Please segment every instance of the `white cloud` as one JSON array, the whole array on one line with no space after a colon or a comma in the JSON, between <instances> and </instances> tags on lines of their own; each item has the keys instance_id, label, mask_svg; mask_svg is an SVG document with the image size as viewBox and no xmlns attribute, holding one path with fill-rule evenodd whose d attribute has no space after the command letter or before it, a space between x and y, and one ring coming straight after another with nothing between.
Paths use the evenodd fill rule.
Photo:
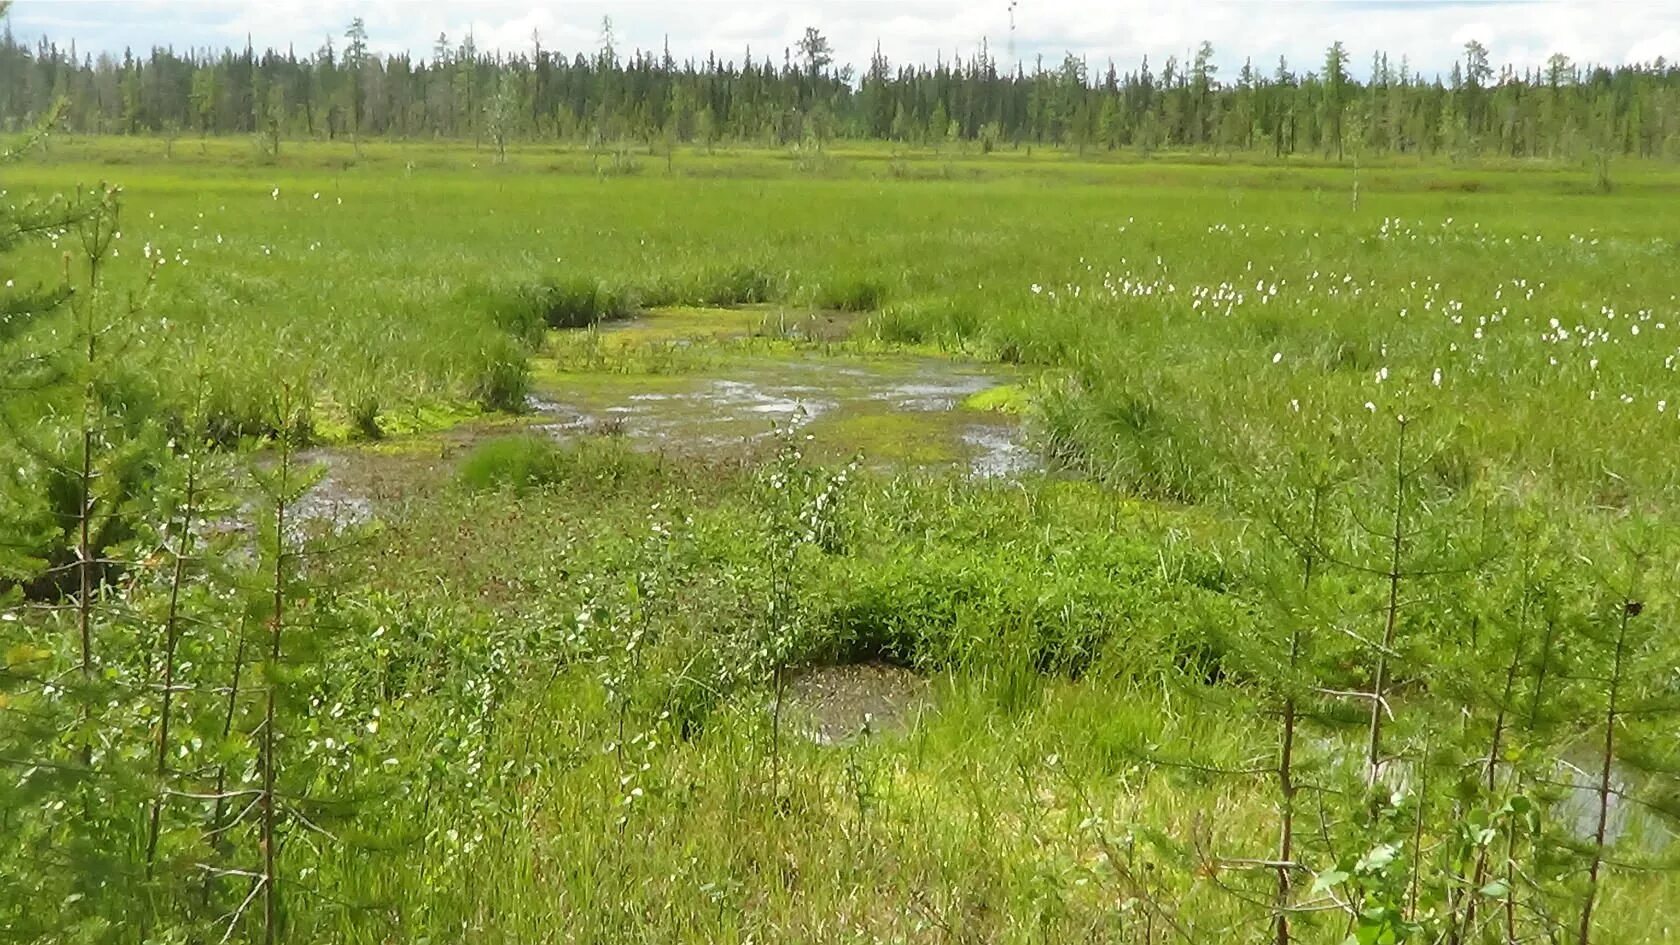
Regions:
<instances>
[{"instance_id":1,"label":"white cloud","mask_svg":"<svg viewBox=\"0 0 1680 945\"><path fill-rule=\"evenodd\" d=\"M1203 38L1214 43L1222 75L1233 76L1245 55L1267 72L1283 54L1298 72L1317 68L1330 41L1343 40L1361 73L1376 50L1405 57L1425 73L1446 72L1468 38L1488 45L1495 65L1537 66L1556 50L1583 61L1612 62L1680 59L1680 2L1661 0L1214 0L1198 3L1134 0L1094 4L1084 0L1018 0L1011 32L1009 0L787 0L754 3L741 0L634 0L531 3L497 0L19 0L12 14L14 32L29 40L44 33L64 46L74 37L82 50L243 46L248 34L256 45L313 51L330 35L337 47L350 17L363 16L375 49L428 55L439 32L458 42L470 29L481 49L528 50L535 30L549 49L570 53L595 48L603 15L612 17L620 48L660 49L667 40L677 58L703 58L709 50L737 62L750 45L755 58L779 60L808 24L821 28L834 44L838 60L863 67L876 44L895 62L971 56L984 41L1005 62L1012 42L1018 59L1057 62L1066 51L1088 57L1099 71L1111 57L1126 72L1147 54L1157 70L1168 56L1186 57Z\"/></svg>"}]
</instances>

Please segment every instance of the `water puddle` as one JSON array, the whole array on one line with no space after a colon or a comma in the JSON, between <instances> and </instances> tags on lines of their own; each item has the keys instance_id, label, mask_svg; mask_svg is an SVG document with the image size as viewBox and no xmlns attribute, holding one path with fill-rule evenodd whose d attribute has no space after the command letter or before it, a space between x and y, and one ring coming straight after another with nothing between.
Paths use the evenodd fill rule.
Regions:
<instances>
[{"instance_id":1,"label":"water puddle","mask_svg":"<svg viewBox=\"0 0 1680 945\"><path fill-rule=\"evenodd\" d=\"M1676 826L1641 801L1640 797L1651 785L1652 777L1622 762L1612 762L1610 773L1610 793L1606 799L1605 838L1609 845L1628 840L1637 848L1659 853L1669 850L1677 839ZM1554 808L1578 840L1591 840L1596 834L1600 800L1599 793L1602 759L1594 757L1591 749L1582 747L1568 751L1555 763L1556 785L1566 791Z\"/></svg>"},{"instance_id":2,"label":"water puddle","mask_svg":"<svg viewBox=\"0 0 1680 945\"><path fill-rule=\"evenodd\" d=\"M739 359L706 372L670 375L563 373L529 405L538 416L535 428L562 440L599 431L619 434L644 447L674 452L711 452L763 442L779 427L799 430L810 438L810 451L819 457L842 459L861 453L866 463L881 467L964 467L977 477L1015 476L1037 467L1037 457L1024 446L1018 422L1006 415L968 409L963 402L974 394L1017 380L1004 369L927 357L895 356L848 358L793 355Z\"/></svg>"},{"instance_id":3,"label":"water puddle","mask_svg":"<svg viewBox=\"0 0 1680 945\"><path fill-rule=\"evenodd\" d=\"M1013 427L1002 429L977 426L963 432L963 440L973 448L974 454L970 462L970 469L975 478L1002 479L1017 477L1042 468L1041 457L1021 443L1018 429Z\"/></svg>"},{"instance_id":4,"label":"water puddle","mask_svg":"<svg viewBox=\"0 0 1680 945\"><path fill-rule=\"evenodd\" d=\"M368 523L373 517L374 512L372 499L353 491L329 473L298 499L291 509L291 515L297 528L306 529L321 527L333 532L337 532Z\"/></svg>"},{"instance_id":5,"label":"water puddle","mask_svg":"<svg viewBox=\"0 0 1680 945\"><path fill-rule=\"evenodd\" d=\"M903 667L882 663L863 663L814 667L789 679L783 708L794 729L818 745L834 746L881 734L896 734L909 730L931 705L931 687L928 680Z\"/></svg>"},{"instance_id":6,"label":"water puddle","mask_svg":"<svg viewBox=\"0 0 1680 945\"><path fill-rule=\"evenodd\" d=\"M1022 375L1008 367L902 354L864 356L803 351L730 351L719 348L701 370L660 373L553 369L526 400L527 415L480 420L409 443L396 441L347 449L312 450L297 457L301 463L325 463L327 475L296 504L290 516L300 530L338 532L371 522L380 508L453 466L452 458L481 440L523 428L563 441L602 435L622 437L636 448L708 459L767 446L778 429L799 431L808 457L839 463L860 456L869 467L890 471L959 469L978 479L1012 478L1040 468L1039 457L1025 445L1018 416L974 403L976 394L1018 385ZM665 313L655 318L628 320L600 333L632 337L691 330L680 318ZM766 317L763 312L735 311L727 322L697 311L691 321L724 334L745 330ZM842 332L849 323L844 316L806 316L800 328L779 327L789 333ZM254 504L227 525L234 530L248 530Z\"/></svg>"},{"instance_id":7,"label":"water puddle","mask_svg":"<svg viewBox=\"0 0 1680 945\"><path fill-rule=\"evenodd\" d=\"M1680 835L1675 824L1651 807L1641 798L1655 786L1653 777L1621 761L1613 761L1606 810L1605 843L1613 846L1621 843L1627 849L1660 854L1673 848ZM1577 842L1590 842L1595 838L1599 813L1599 781L1602 762L1590 745L1570 748L1553 762L1551 777L1541 782L1544 790L1536 792L1553 798L1547 807L1552 822ZM1365 766L1363 747L1348 739L1303 734L1300 744L1338 764L1363 770ZM1415 791L1419 776L1415 762L1391 757L1384 763L1378 778L1391 789Z\"/></svg>"},{"instance_id":8,"label":"water puddle","mask_svg":"<svg viewBox=\"0 0 1680 945\"><path fill-rule=\"evenodd\" d=\"M313 534L324 532L335 534L369 523L374 518L374 502L367 492L366 483L355 486L346 483L345 456L328 450L310 450L297 455L299 469L319 464L326 468L322 478L297 498L287 509L287 538L292 541L301 541ZM202 530L205 536L243 536L244 542L234 553L243 558L255 556L254 536L259 529L272 527L271 513L258 496L248 493L231 513L204 523ZM271 468L274 462L272 455L265 455L256 460L261 466Z\"/></svg>"}]
</instances>

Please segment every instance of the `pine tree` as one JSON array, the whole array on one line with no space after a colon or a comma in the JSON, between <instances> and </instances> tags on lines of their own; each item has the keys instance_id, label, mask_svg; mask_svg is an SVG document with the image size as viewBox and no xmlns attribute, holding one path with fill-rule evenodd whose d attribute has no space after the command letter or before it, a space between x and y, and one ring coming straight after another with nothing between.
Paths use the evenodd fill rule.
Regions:
<instances>
[{"instance_id":1,"label":"pine tree","mask_svg":"<svg viewBox=\"0 0 1680 945\"><path fill-rule=\"evenodd\" d=\"M1326 149L1333 147L1339 161L1344 155L1344 121L1349 80L1346 70L1349 57L1342 43L1338 41L1330 46L1326 53L1322 78L1324 123L1327 135Z\"/></svg>"},{"instance_id":2,"label":"pine tree","mask_svg":"<svg viewBox=\"0 0 1680 945\"><path fill-rule=\"evenodd\" d=\"M348 75L350 91L349 115L353 146L359 151L363 106L363 96L364 72L367 68L369 57L367 42L367 33L363 19L358 16L353 19L344 34L347 41L342 63Z\"/></svg>"},{"instance_id":3,"label":"pine tree","mask_svg":"<svg viewBox=\"0 0 1680 945\"><path fill-rule=\"evenodd\" d=\"M1104 96L1098 119L1098 137L1104 147L1109 150L1113 150L1119 146L1121 135L1119 101L1115 96Z\"/></svg>"},{"instance_id":4,"label":"pine tree","mask_svg":"<svg viewBox=\"0 0 1680 945\"><path fill-rule=\"evenodd\" d=\"M1193 103L1193 121L1188 143L1197 145L1204 144L1209 140L1209 134L1214 125L1212 114L1214 108L1213 93L1217 67L1213 61L1214 50L1211 42L1203 41L1198 48L1190 70L1191 92Z\"/></svg>"},{"instance_id":5,"label":"pine tree","mask_svg":"<svg viewBox=\"0 0 1680 945\"><path fill-rule=\"evenodd\" d=\"M797 47L804 63L807 76L814 82L832 63L832 47L828 39L815 27L807 27Z\"/></svg>"},{"instance_id":6,"label":"pine tree","mask_svg":"<svg viewBox=\"0 0 1680 945\"><path fill-rule=\"evenodd\" d=\"M512 73L504 72L498 80L496 90L487 108L486 121L488 130L496 146L498 163L506 163L507 142L515 131L520 111L518 86Z\"/></svg>"}]
</instances>

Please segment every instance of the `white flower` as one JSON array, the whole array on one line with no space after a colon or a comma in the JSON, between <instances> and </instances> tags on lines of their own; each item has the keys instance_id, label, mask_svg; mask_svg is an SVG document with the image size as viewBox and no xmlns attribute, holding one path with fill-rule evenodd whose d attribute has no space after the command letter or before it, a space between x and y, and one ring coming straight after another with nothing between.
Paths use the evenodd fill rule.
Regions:
<instances>
[{"instance_id":1,"label":"white flower","mask_svg":"<svg viewBox=\"0 0 1680 945\"><path fill-rule=\"evenodd\" d=\"M278 200L280 193L280 189L276 186L271 193L271 199Z\"/></svg>"},{"instance_id":2,"label":"white flower","mask_svg":"<svg viewBox=\"0 0 1680 945\"><path fill-rule=\"evenodd\" d=\"M1373 402L1367 401L1364 405L1365 409L1366 409L1374 414L1376 410L1376 406Z\"/></svg>"},{"instance_id":3,"label":"white flower","mask_svg":"<svg viewBox=\"0 0 1680 945\"><path fill-rule=\"evenodd\" d=\"M1283 358L1282 352L1275 352L1272 358L1272 363L1276 364L1280 363Z\"/></svg>"},{"instance_id":4,"label":"white flower","mask_svg":"<svg viewBox=\"0 0 1680 945\"><path fill-rule=\"evenodd\" d=\"M1432 377L1432 384L1436 387L1440 387L1442 380L1442 372L1440 368L1435 368Z\"/></svg>"}]
</instances>

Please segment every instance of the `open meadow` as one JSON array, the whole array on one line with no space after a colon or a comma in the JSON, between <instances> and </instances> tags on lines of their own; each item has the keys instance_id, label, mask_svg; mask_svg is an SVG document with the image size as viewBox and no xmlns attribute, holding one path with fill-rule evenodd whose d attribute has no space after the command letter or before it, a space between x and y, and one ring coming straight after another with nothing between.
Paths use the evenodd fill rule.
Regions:
<instances>
[{"instance_id":1,"label":"open meadow","mask_svg":"<svg viewBox=\"0 0 1680 945\"><path fill-rule=\"evenodd\" d=\"M5 254L7 287L74 285L67 304L0 340L0 926L26 941L559 942L1667 943L1680 938L1680 642L1675 453L1680 434L1680 166L1618 158L1610 191L1582 164L1525 159L1332 161L840 143L821 149L624 150L384 141L288 143L274 157L241 138L62 136L0 168L5 200L83 193L62 222Z\"/></svg>"}]
</instances>

